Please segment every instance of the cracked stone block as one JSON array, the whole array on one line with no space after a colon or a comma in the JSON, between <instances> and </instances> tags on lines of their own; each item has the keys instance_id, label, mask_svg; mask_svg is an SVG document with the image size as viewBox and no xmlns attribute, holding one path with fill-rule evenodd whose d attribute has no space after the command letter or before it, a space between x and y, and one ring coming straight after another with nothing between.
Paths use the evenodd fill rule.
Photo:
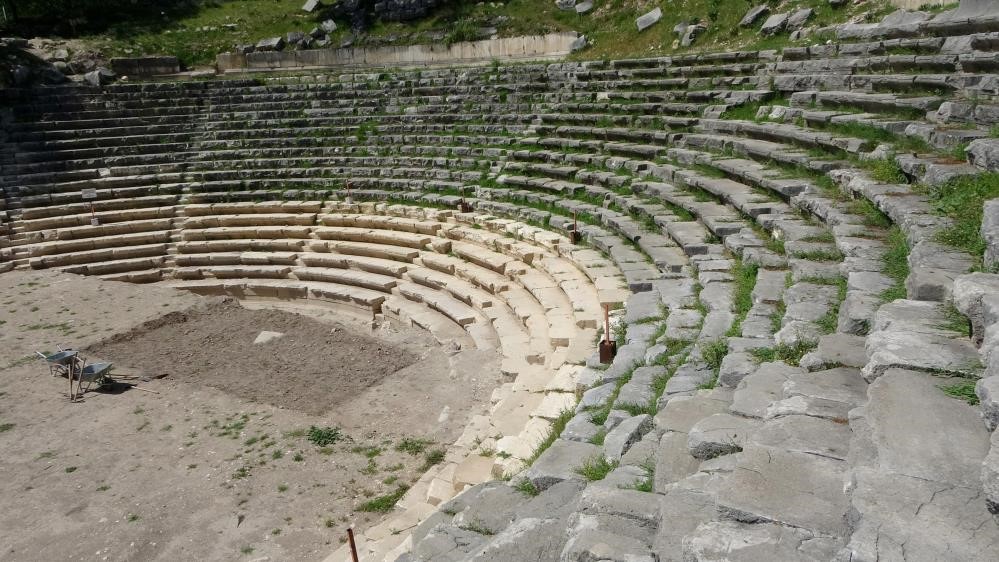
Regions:
<instances>
[{"instance_id":1,"label":"cracked stone block","mask_svg":"<svg viewBox=\"0 0 999 562\"><path fill-rule=\"evenodd\" d=\"M752 355L744 352L738 352L736 353L728 353L723 359L719 369L718 382L722 386L734 388L746 377L753 373L757 368L757 364Z\"/></svg>"},{"instance_id":2,"label":"cracked stone block","mask_svg":"<svg viewBox=\"0 0 999 562\"><path fill-rule=\"evenodd\" d=\"M711 391L702 390L691 396L680 396L676 397L661 408L654 418L654 425L659 432L678 432L686 434L698 421L714 414L725 412L730 402L720 398Z\"/></svg>"},{"instance_id":3,"label":"cracked stone block","mask_svg":"<svg viewBox=\"0 0 999 562\"><path fill-rule=\"evenodd\" d=\"M891 369L870 385L867 404L851 413L850 426L856 430L851 455L851 507L853 533L838 560L901 559L903 550L917 553L924 560L978 560L982 552L990 552L999 542L999 529L983 498L983 460L990 452L989 434L979 421L976 409L941 392L940 387L962 380L909 370Z\"/></svg>"},{"instance_id":4,"label":"cracked stone block","mask_svg":"<svg viewBox=\"0 0 999 562\"><path fill-rule=\"evenodd\" d=\"M825 562L833 559L840 546L837 540L812 531L769 523L750 524L731 521L708 521L700 525L682 541L683 560L691 562L710 562L722 560L773 561Z\"/></svg>"},{"instance_id":5,"label":"cracked stone block","mask_svg":"<svg viewBox=\"0 0 999 562\"><path fill-rule=\"evenodd\" d=\"M619 407L622 405L633 405L641 407L647 406L653 398L653 391L652 386L653 382L657 377L666 375L667 371L665 367L659 366L646 366L635 369L629 382L622 386L618 394L615 404Z\"/></svg>"},{"instance_id":6,"label":"cracked stone block","mask_svg":"<svg viewBox=\"0 0 999 562\"><path fill-rule=\"evenodd\" d=\"M828 419L845 423L851 409L863 403L867 386L858 369L844 368L836 368L823 371L790 375L782 390L783 399L772 404L767 409L765 417L769 419L789 415L804 415Z\"/></svg>"},{"instance_id":7,"label":"cracked stone block","mask_svg":"<svg viewBox=\"0 0 999 562\"><path fill-rule=\"evenodd\" d=\"M756 370L741 380L735 390L733 402L728 409L733 413L744 417L763 418L770 404L781 399L784 385L791 375L805 373L803 369L790 366L783 362L761 363Z\"/></svg>"},{"instance_id":8,"label":"cracked stone block","mask_svg":"<svg viewBox=\"0 0 999 562\"><path fill-rule=\"evenodd\" d=\"M827 536L843 536L848 534L845 515L848 507L848 496L843 493L843 479L846 468L846 462L814 455L798 453L749 443L739 455L737 468L722 483L717 496L719 508L726 518L744 522L771 522L793 527L809 529Z\"/></svg>"},{"instance_id":9,"label":"cracked stone block","mask_svg":"<svg viewBox=\"0 0 999 562\"><path fill-rule=\"evenodd\" d=\"M809 371L823 370L840 366L858 368L864 367L868 361L865 346L866 340L864 336L853 335L845 333L834 333L821 336L818 341L818 347L813 351L807 354L799 361L799 365Z\"/></svg>"},{"instance_id":10,"label":"cracked stone block","mask_svg":"<svg viewBox=\"0 0 999 562\"><path fill-rule=\"evenodd\" d=\"M978 377L982 371L980 358L975 347L968 340L954 339L932 334L905 332L880 331L868 335L866 344L869 360L863 371L864 378L870 383L890 368L901 368L941 373L948 373L971 377Z\"/></svg>"},{"instance_id":11,"label":"cracked stone block","mask_svg":"<svg viewBox=\"0 0 999 562\"><path fill-rule=\"evenodd\" d=\"M626 418L613 429L606 434L604 441L604 455L610 461L618 461L634 443L638 442L652 427L652 417L646 414Z\"/></svg>"}]
</instances>

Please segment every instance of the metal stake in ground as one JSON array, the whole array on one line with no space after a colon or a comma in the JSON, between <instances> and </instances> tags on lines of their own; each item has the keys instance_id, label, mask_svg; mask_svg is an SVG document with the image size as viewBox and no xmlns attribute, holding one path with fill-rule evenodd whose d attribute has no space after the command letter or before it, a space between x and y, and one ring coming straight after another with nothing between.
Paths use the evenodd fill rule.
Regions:
<instances>
[{"instance_id":1,"label":"metal stake in ground","mask_svg":"<svg viewBox=\"0 0 999 562\"><path fill-rule=\"evenodd\" d=\"M573 244L578 244L581 239L581 234L578 230L577 216L577 212L573 210L573 222L572 229L570 233L570 239Z\"/></svg>"},{"instance_id":2,"label":"metal stake in ground","mask_svg":"<svg viewBox=\"0 0 999 562\"><path fill-rule=\"evenodd\" d=\"M599 359L602 364L610 364L616 355L616 342L611 340L610 334L609 311L609 304L604 304L605 336L604 340L599 343Z\"/></svg>"},{"instance_id":3,"label":"metal stake in ground","mask_svg":"<svg viewBox=\"0 0 999 562\"><path fill-rule=\"evenodd\" d=\"M346 189L347 193L345 202L348 204L352 204L353 203L351 193L351 183L348 179L345 184Z\"/></svg>"},{"instance_id":4,"label":"metal stake in ground","mask_svg":"<svg viewBox=\"0 0 999 562\"><path fill-rule=\"evenodd\" d=\"M347 533L353 562L359 562L359 559L357 551L355 542L354 535L352 528L348 528Z\"/></svg>"}]
</instances>

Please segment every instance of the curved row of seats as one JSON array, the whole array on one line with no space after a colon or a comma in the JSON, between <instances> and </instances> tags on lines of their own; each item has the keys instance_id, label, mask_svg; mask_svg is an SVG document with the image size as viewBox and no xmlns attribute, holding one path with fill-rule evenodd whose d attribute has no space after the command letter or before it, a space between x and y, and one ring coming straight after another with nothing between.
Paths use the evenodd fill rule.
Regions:
<instances>
[{"instance_id":1,"label":"curved row of seats","mask_svg":"<svg viewBox=\"0 0 999 562\"><path fill-rule=\"evenodd\" d=\"M966 35L907 38L650 59L412 70L197 83L116 85L103 91L56 88L29 98L10 92L17 116L1 157L11 246L0 248L0 267L49 267L137 282L162 282L206 292L337 302L407 318L449 340L501 350L522 376L495 395L497 413L523 388L559 394L497 438L484 420L475 421L457 447L464 455L478 439L504 455L451 457L445 470L425 475L392 517L358 537L367 559L414 559L469 558L532 557L513 490L502 482L476 486L432 515L433 507L496 469L532 485L547 501L565 505L540 530L567 560L599 559L609 550L644 559L743 559L747 551L715 552L719 537L766 545L775 559L798 559L808 544L815 559L889 557L888 545L910 542L926 552L971 559L998 534L981 498L980 468L990 437L973 408L946 396L926 373L977 377L986 356L984 299L991 281L965 275L978 258L938 243L936 233L950 225L917 185L982 171L954 155L970 141L988 139L999 120L999 29ZM562 363L587 359L602 303L626 301L614 320L620 348L612 366L564 367ZM889 490L891 484L970 490L967 503L934 505L933 517ZM577 389L585 391L560 437L523 472L515 474ZM885 265L901 237L908 252L907 299L883 302L900 281ZM604 479L584 486L575 470L598 455L618 466ZM597 300L560 285L562 271L584 272ZM974 322L976 339L949 328L950 301ZM901 173L902 184L877 181L867 162L886 162ZM96 189L95 227L81 190ZM901 438L916 417L920 448ZM574 247L565 236L576 227L588 248ZM937 438L942 425L962 448ZM437 224L422 228L390 217ZM453 211L463 201L476 213Z\"/></svg>"}]
</instances>

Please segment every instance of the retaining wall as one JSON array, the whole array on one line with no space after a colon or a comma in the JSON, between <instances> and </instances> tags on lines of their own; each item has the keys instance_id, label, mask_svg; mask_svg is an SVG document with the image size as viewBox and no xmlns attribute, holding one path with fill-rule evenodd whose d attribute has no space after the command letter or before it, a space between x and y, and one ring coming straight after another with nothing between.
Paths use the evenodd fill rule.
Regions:
<instances>
[{"instance_id":1,"label":"retaining wall","mask_svg":"<svg viewBox=\"0 0 999 562\"><path fill-rule=\"evenodd\" d=\"M391 66L433 64L450 64L488 61L494 59L532 59L567 55L579 35L571 33L556 33L540 36L527 36L457 43L450 46L440 45L419 45L392 47L327 49L271 52L256 52L247 54L225 53L217 56L217 68L220 73L227 72L257 71L350 66Z\"/></svg>"}]
</instances>

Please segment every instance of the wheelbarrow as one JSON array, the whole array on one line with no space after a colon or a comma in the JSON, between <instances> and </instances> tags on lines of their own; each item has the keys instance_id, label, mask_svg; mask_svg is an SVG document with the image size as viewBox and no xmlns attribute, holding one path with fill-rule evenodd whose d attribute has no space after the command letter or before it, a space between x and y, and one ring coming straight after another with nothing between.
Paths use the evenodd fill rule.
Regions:
<instances>
[{"instance_id":1,"label":"wheelbarrow","mask_svg":"<svg viewBox=\"0 0 999 562\"><path fill-rule=\"evenodd\" d=\"M50 375L55 376L68 376L76 362L79 352L76 350L63 350L47 355L40 352L35 352L48 363Z\"/></svg>"},{"instance_id":2,"label":"wheelbarrow","mask_svg":"<svg viewBox=\"0 0 999 562\"><path fill-rule=\"evenodd\" d=\"M81 397L92 388L96 390L109 385L114 382L110 375L113 363L99 362L88 365L85 365L78 373L79 380L77 397Z\"/></svg>"}]
</instances>

